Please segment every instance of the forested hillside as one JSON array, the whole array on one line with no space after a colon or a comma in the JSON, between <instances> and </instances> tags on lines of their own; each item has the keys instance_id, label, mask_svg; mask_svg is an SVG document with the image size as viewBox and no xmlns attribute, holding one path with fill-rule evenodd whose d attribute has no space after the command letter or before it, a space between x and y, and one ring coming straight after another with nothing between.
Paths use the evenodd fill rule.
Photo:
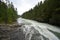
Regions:
<instances>
[{"instance_id":1,"label":"forested hillside","mask_svg":"<svg viewBox=\"0 0 60 40\"><path fill-rule=\"evenodd\" d=\"M5 2L2 0L0 0L0 24L5 23L11 23L15 22L18 16L17 14L17 10L18 9L14 8L12 1L10 4L10 1L6 0L6 2Z\"/></svg>"},{"instance_id":2,"label":"forested hillside","mask_svg":"<svg viewBox=\"0 0 60 40\"><path fill-rule=\"evenodd\" d=\"M41 22L47 23L55 25L60 26L60 0L45 0L43 4L41 0L40 4L39 2L38 5L37 5L32 9L31 9L23 14L22 16L23 18L35 20Z\"/></svg>"}]
</instances>

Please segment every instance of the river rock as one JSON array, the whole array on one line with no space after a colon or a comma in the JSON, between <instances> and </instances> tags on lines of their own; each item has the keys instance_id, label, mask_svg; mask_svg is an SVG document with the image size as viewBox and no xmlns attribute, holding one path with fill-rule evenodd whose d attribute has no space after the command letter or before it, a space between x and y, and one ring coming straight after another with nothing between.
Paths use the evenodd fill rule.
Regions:
<instances>
[{"instance_id":1,"label":"river rock","mask_svg":"<svg viewBox=\"0 0 60 40\"><path fill-rule=\"evenodd\" d=\"M22 26L20 25L0 25L0 40L24 40L24 35L20 27Z\"/></svg>"}]
</instances>

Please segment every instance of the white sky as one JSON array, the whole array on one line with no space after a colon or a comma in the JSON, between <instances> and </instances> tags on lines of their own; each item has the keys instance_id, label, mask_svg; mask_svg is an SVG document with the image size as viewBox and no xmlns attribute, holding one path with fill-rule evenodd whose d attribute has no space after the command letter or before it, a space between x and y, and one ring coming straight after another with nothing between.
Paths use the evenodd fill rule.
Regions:
<instances>
[{"instance_id":1,"label":"white sky","mask_svg":"<svg viewBox=\"0 0 60 40\"><path fill-rule=\"evenodd\" d=\"M18 11L18 15L22 15L25 12L34 7L38 2L40 2L41 0L10 0L11 2L13 2L14 6L17 8L17 11ZM43 0L42 1L43 1Z\"/></svg>"}]
</instances>

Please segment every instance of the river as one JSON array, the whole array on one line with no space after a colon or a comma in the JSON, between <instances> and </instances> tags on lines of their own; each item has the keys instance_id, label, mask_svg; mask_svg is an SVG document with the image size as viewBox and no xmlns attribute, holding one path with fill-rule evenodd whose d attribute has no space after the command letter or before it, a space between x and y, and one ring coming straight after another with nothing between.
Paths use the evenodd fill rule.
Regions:
<instances>
[{"instance_id":1,"label":"river","mask_svg":"<svg viewBox=\"0 0 60 40\"><path fill-rule=\"evenodd\" d=\"M26 35L23 36L25 36L25 40L60 40L60 28L59 28L55 26L50 25L45 23L42 23L35 21L22 18L18 18L17 22L18 22L19 25L23 25L21 26L21 30L24 32L22 33Z\"/></svg>"}]
</instances>

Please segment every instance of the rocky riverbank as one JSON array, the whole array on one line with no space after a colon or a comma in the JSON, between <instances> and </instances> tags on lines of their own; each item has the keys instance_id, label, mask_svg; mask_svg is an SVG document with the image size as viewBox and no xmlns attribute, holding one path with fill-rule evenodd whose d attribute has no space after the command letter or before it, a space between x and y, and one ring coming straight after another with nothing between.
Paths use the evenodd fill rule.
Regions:
<instances>
[{"instance_id":1,"label":"rocky riverbank","mask_svg":"<svg viewBox=\"0 0 60 40\"><path fill-rule=\"evenodd\" d=\"M22 36L24 35L20 27L21 27L21 25L15 24L11 25L11 24L4 25L6 24L0 24L0 40L23 40L24 37ZM20 37L22 38L19 38Z\"/></svg>"}]
</instances>

